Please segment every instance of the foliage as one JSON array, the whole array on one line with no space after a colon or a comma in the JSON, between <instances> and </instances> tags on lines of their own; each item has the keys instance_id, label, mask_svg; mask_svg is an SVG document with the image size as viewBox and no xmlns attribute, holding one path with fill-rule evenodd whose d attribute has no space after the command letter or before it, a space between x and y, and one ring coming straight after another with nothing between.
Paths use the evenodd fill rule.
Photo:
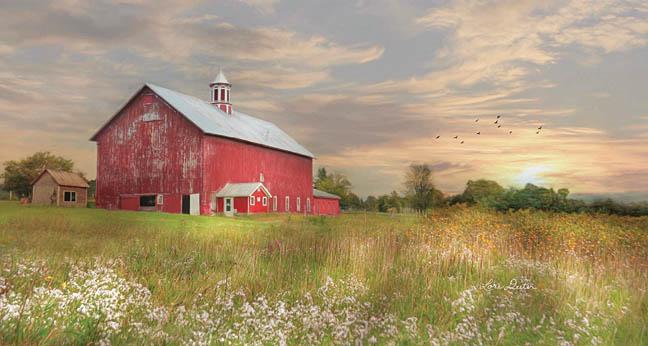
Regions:
<instances>
[{"instance_id":1,"label":"foliage","mask_svg":"<svg viewBox=\"0 0 648 346\"><path fill-rule=\"evenodd\" d=\"M341 198L340 203L340 207L343 209L348 209L350 205L357 204L358 197L355 195L350 195L350 191L352 186L347 177L340 173L335 172L329 174L323 166L322 168L318 169L314 184L316 189L337 195Z\"/></svg>"},{"instance_id":2,"label":"foliage","mask_svg":"<svg viewBox=\"0 0 648 346\"><path fill-rule=\"evenodd\" d=\"M504 213L461 206L435 209L425 216L352 213L333 218L274 215L241 218L203 217L157 213L112 212L96 209L57 209L0 202L0 344L333 344L536 345L647 344L648 307L648 217L623 217L598 214L570 214L524 210ZM529 289L504 288L513 280L533 286Z\"/></svg>"},{"instance_id":3,"label":"foliage","mask_svg":"<svg viewBox=\"0 0 648 346\"><path fill-rule=\"evenodd\" d=\"M88 181L89 188L88 189L88 197L90 198L96 195L96 179L93 179Z\"/></svg>"},{"instance_id":4,"label":"foliage","mask_svg":"<svg viewBox=\"0 0 648 346\"><path fill-rule=\"evenodd\" d=\"M406 189L406 196L409 202L410 207L418 211L424 211L441 202L443 198L442 193L434 188L432 181L432 172L427 164L411 164L405 175L404 185Z\"/></svg>"},{"instance_id":5,"label":"foliage","mask_svg":"<svg viewBox=\"0 0 648 346\"><path fill-rule=\"evenodd\" d=\"M74 162L61 156L55 155L49 152L36 152L30 156L19 160L13 160L4 162L4 170L2 177L4 180L3 189L7 191L13 191L20 196L28 196L31 192L31 184L44 169L51 169L72 172L74 168Z\"/></svg>"},{"instance_id":6,"label":"foliage","mask_svg":"<svg viewBox=\"0 0 648 346\"><path fill-rule=\"evenodd\" d=\"M497 182L483 179L480 179L475 181L469 180L464 191L459 197L458 202L473 205L477 204L488 207L494 206L501 201L505 191Z\"/></svg>"}]
</instances>

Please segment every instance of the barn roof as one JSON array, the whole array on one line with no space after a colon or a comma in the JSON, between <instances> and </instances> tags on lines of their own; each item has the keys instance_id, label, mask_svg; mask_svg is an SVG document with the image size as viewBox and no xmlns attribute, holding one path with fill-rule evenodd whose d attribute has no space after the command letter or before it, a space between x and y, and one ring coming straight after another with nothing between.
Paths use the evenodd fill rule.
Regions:
<instances>
[{"instance_id":1,"label":"barn roof","mask_svg":"<svg viewBox=\"0 0 648 346\"><path fill-rule=\"evenodd\" d=\"M75 187L88 188L89 186L85 179L78 174L69 172L46 169L31 183L33 184L41 178L43 174L48 173L54 180L58 185L64 186Z\"/></svg>"},{"instance_id":2,"label":"barn roof","mask_svg":"<svg viewBox=\"0 0 648 346\"><path fill-rule=\"evenodd\" d=\"M314 197L318 198L337 199L341 199L339 196L323 191L317 189L313 189L313 193Z\"/></svg>"},{"instance_id":3,"label":"barn roof","mask_svg":"<svg viewBox=\"0 0 648 346\"><path fill-rule=\"evenodd\" d=\"M228 183L220 190L216 193L216 197L246 197L252 195L260 186L268 196L270 194L266 187L262 183L258 182L254 182L252 183Z\"/></svg>"},{"instance_id":4,"label":"barn roof","mask_svg":"<svg viewBox=\"0 0 648 346\"><path fill-rule=\"evenodd\" d=\"M314 155L274 124L264 120L233 110L231 115L224 112L210 103L195 97L177 92L166 88L151 84L145 84L155 93L199 128L205 133L225 137L241 140L313 158ZM110 120L90 139L95 140L97 136Z\"/></svg>"}]
</instances>

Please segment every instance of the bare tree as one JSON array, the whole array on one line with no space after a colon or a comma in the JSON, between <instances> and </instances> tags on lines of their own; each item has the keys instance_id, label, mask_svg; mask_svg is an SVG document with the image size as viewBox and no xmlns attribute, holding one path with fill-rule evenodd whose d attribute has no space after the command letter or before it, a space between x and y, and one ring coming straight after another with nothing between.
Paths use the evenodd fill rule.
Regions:
<instances>
[{"instance_id":1,"label":"bare tree","mask_svg":"<svg viewBox=\"0 0 648 346\"><path fill-rule=\"evenodd\" d=\"M405 180L404 184L407 192L407 196L410 201L412 208L418 211L422 211L426 210L432 206L434 201L433 201L435 189L431 179L432 172L430 168L427 164L411 164L405 176Z\"/></svg>"}]
</instances>

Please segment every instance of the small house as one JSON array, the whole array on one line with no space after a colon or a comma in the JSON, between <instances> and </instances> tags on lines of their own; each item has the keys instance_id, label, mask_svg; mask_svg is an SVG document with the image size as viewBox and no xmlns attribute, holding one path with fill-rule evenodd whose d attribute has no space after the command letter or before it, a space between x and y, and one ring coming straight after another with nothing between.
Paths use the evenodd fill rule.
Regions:
<instances>
[{"instance_id":1,"label":"small house","mask_svg":"<svg viewBox=\"0 0 648 346\"><path fill-rule=\"evenodd\" d=\"M75 173L45 169L32 183L32 203L34 204L69 207L87 207L87 193L89 186L85 179L79 175Z\"/></svg>"}]
</instances>

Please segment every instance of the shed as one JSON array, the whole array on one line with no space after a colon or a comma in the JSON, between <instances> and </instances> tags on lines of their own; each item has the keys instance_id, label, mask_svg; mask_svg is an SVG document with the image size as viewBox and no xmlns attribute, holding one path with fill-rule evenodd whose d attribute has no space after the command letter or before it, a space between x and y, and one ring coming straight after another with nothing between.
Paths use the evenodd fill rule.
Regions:
<instances>
[{"instance_id":1,"label":"shed","mask_svg":"<svg viewBox=\"0 0 648 346\"><path fill-rule=\"evenodd\" d=\"M45 169L32 183L32 203L36 204L69 207L87 207L87 191L89 186L85 179L79 175L75 173Z\"/></svg>"},{"instance_id":2,"label":"shed","mask_svg":"<svg viewBox=\"0 0 648 346\"><path fill-rule=\"evenodd\" d=\"M339 203L340 197L334 194L323 191L317 189L313 189L314 204L314 208L313 213L316 215L339 215L340 211Z\"/></svg>"},{"instance_id":3,"label":"shed","mask_svg":"<svg viewBox=\"0 0 648 346\"><path fill-rule=\"evenodd\" d=\"M228 183L217 192L212 194L211 203L212 212L221 212L227 215L232 215L236 213L266 213L270 211L269 200L272 195L262 182L252 182L250 183Z\"/></svg>"}]
</instances>

